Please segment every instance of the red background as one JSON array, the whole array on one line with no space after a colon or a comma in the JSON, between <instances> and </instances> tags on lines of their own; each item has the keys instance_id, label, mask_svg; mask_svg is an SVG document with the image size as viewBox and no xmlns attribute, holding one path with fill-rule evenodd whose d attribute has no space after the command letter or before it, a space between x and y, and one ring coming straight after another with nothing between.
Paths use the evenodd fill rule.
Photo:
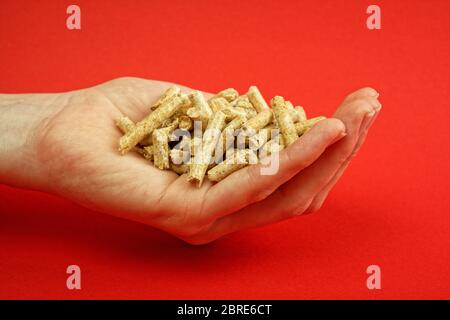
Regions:
<instances>
[{"instance_id":1,"label":"red background","mask_svg":"<svg viewBox=\"0 0 450 320\"><path fill-rule=\"evenodd\" d=\"M370 85L379 90L383 109L364 146L319 213L259 229L241 232L207 246L192 247L149 227L91 211L62 199L39 193L0 187L0 298L376 298L450 298L449 125L450 1L374 1L382 9L382 30L368 30L365 24L368 1L155 1L75 1L81 7L82 31L68 31L65 25L67 1L33 1L1 0L0 5L0 92L41 92L64 91L93 85L115 77L129 75L171 81L208 91L217 91L231 85L244 92L250 84L257 84L266 97L281 94L306 107L310 114L331 114L344 96L358 87ZM80 265L82 272L82 291L66 290L66 267L70 264ZM380 265L382 273L382 290L369 291L366 287L366 267L372 264Z\"/></svg>"}]
</instances>

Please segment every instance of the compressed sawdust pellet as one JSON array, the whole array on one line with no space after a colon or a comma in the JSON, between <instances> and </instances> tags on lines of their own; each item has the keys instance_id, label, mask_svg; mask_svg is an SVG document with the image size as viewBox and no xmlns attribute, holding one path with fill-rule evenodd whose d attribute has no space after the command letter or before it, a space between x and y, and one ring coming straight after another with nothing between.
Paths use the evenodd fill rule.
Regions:
<instances>
[{"instance_id":1,"label":"compressed sawdust pellet","mask_svg":"<svg viewBox=\"0 0 450 320\"><path fill-rule=\"evenodd\" d=\"M158 101L151 106L152 111L153 110L156 109L161 105L172 98L180 93L180 88L176 86L175 86L167 89L164 93L158 100Z\"/></svg>"},{"instance_id":2,"label":"compressed sawdust pellet","mask_svg":"<svg viewBox=\"0 0 450 320\"><path fill-rule=\"evenodd\" d=\"M198 120L202 122L203 130L205 130L208 124L208 120L212 117L214 113L203 95L200 91L196 90L190 94L190 98L192 102L192 107L188 111L188 116L191 116L194 120Z\"/></svg>"},{"instance_id":3,"label":"compressed sawdust pellet","mask_svg":"<svg viewBox=\"0 0 450 320\"><path fill-rule=\"evenodd\" d=\"M248 165L249 159L249 154L250 150L246 149L241 150L235 150L232 157L229 158L210 169L207 174L209 180L217 182L222 180L232 173Z\"/></svg>"},{"instance_id":4,"label":"compressed sawdust pellet","mask_svg":"<svg viewBox=\"0 0 450 320\"><path fill-rule=\"evenodd\" d=\"M157 129L152 132L153 138L153 145L152 145L154 165L160 169L167 169L170 167L169 156L169 136L164 129Z\"/></svg>"},{"instance_id":5,"label":"compressed sawdust pellet","mask_svg":"<svg viewBox=\"0 0 450 320\"><path fill-rule=\"evenodd\" d=\"M154 111L149 114L145 119L141 121L136 124L134 129L128 132L120 138L119 143L119 150L123 155L130 150L146 137L152 133L156 129L160 127L164 121L171 117L184 103L184 99L179 96L175 96L170 99L162 104Z\"/></svg>"},{"instance_id":6,"label":"compressed sawdust pellet","mask_svg":"<svg viewBox=\"0 0 450 320\"><path fill-rule=\"evenodd\" d=\"M230 102L238 98L239 94L237 90L233 88L229 88L221 91L214 97L212 99L219 97L226 99L229 103Z\"/></svg>"},{"instance_id":7,"label":"compressed sawdust pellet","mask_svg":"<svg viewBox=\"0 0 450 320\"><path fill-rule=\"evenodd\" d=\"M293 120L291 116L291 111L294 110L293 106L291 110L287 107L283 97L275 96L271 101L271 103L275 118L276 118L278 126L286 144L289 145L293 143L297 140L298 136L296 128Z\"/></svg>"},{"instance_id":8,"label":"compressed sawdust pellet","mask_svg":"<svg viewBox=\"0 0 450 320\"><path fill-rule=\"evenodd\" d=\"M312 118L304 121L299 122L295 124L295 127L298 135L301 135L305 133L310 129L317 123L327 118L323 116L319 116L319 117Z\"/></svg>"},{"instance_id":9,"label":"compressed sawdust pellet","mask_svg":"<svg viewBox=\"0 0 450 320\"><path fill-rule=\"evenodd\" d=\"M257 115L250 119L245 122L242 127L244 131L250 131L255 133L266 126L267 125L272 121L273 117L273 113L271 109L260 111Z\"/></svg>"},{"instance_id":10,"label":"compressed sawdust pellet","mask_svg":"<svg viewBox=\"0 0 450 320\"><path fill-rule=\"evenodd\" d=\"M207 169L209 165L214 152L214 150L220 138L220 134L225 126L225 122L226 116L222 111L219 111L214 114L213 118L209 121L208 126L203 136L201 149L200 153L195 155L194 159L191 160L188 177L188 181L192 181L197 182L200 187L201 185Z\"/></svg>"},{"instance_id":11,"label":"compressed sawdust pellet","mask_svg":"<svg viewBox=\"0 0 450 320\"><path fill-rule=\"evenodd\" d=\"M122 132L123 133L127 134L125 133L132 131L135 127L135 125L132 120L125 116L120 118L116 120L116 125Z\"/></svg>"},{"instance_id":12,"label":"compressed sawdust pellet","mask_svg":"<svg viewBox=\"0 0 450 320\"><path fill-rule=\"evenodd\" d=\"M252 104L257 112L261 112L269 109L269 107L261 94L259 90L256 86L251 86L247 94L249 100Z\"/></svg>"}]
</instances>

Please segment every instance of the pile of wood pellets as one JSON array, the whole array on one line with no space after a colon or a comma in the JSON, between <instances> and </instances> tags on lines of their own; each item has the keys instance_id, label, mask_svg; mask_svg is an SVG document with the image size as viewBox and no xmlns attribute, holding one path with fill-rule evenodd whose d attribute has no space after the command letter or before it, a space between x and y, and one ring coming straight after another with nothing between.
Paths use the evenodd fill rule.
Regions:
<instances>
[{"instance_id":1,"label":"pile of wood pellets","mask_svg":"<svg viewBox=\"0 0 450 320\"><path fill-rule=\"evenodd\" d=\"M187 179L201 186L205 176L211 181L220 181L232 173L248 165L256 163L264 157L272 155L294 142L315 124L326 118L322 116L308 119L303 107L294 105L280 96L276 96L270 101L271 109L256 86L251 86L246 94L241 95L233 88L226 89L207 100L201 92L195 90L188 94L183 94L178 86L172 86L149 108L149 114L142 120L135 123L127 117L120 117L115 124L124 134L119 141L119 151L124 154L132 150L139 153L156 167L162 170L171 170L179 175L187 174Z\"/></svg>"}]
</instances>

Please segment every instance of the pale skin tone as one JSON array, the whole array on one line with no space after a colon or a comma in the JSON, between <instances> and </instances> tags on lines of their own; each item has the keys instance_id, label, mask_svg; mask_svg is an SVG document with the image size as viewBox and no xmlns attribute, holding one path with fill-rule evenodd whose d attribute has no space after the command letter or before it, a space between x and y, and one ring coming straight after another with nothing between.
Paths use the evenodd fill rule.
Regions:
<instances>
[{"instance_id":1,"label":"pale skin tone","mask_svg":"<svg viewBox=\"0 0 450 320\"><path fill-rule=\"evenodd\" d=\"M261 175L259 165L248 166L234 173L215 185L206 180L200 189L186 181L186 176L179 176L172 172L158 170L139 155L131 152L122 157L117 150L117 142L122 133L114 126L114 121L121 116L125 115L138 122L149 112L149 106L172 84L163 82L134 78L119 78L94 87L65 93L49 94L0 94L0 183L48 192L68 198L84 206L120 217L141 222L165 231L192 244L204 244L239 230L261 226L316 211L321 207L327 196L363 143L369 129L381 108L376 90L365 87L347 96L331 118L321 121L293 144L280 153L280 166L276 175Z\"/></svg>"}]
</instances>

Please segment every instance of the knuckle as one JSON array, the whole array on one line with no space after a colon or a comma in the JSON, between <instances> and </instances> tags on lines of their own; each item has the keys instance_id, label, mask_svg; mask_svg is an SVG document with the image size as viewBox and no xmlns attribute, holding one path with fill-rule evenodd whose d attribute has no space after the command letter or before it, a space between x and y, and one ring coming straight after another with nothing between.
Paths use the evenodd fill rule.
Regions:
<instances>
[{"instance_id":1,"label":"knuckle","mask_svg":"<svg viewBox=\"0 0 450 320\"><path fill-rule=\"evenodd\" d=\"M255 192L253 199L257 202L261 201L265 199L271 194L271 190L264 189L266 190L261 190L257 192Z\"/></svg>"},{"instance_id":2,"label":"knuckle","mask_svg":"<svg viewBox=\"0 0 450 320\"><path fill-rule=\"evenodd\" d=\"M299 153L299 148L295 146L294 147L290 146L286 149L282 151L284 151L283 155L282 162L288 163L295 164L295 167L299 168L303 168L307 167L310 163L311 160L310 157L304 154L302 156L300 152ZM291 174L288 172L283 172L287 175ZM286 176L282 177L286 179Z\"/></svg>"},{"instance_id":3,"label":"knuckle","mask_svg":"<svg viewBox=\"0 0 450 320\"><path fill-rule=\"evenodd\" d=\"M256 166L248 166L245 171L246 173L245 182L249 188L252 185L253 181L257 176L258 175L257 168Z\"/></svg>"},{"instance_id":4,"label":"knuckle","mask_svg":"<svg viewBox=\"0 0 450 320\"><path fill-rule=\"evenodd\" d=\"M259 202L265 199L272 193L271 190L270 190L263 188L258 188L249 193L249 199L248 199L250 203L257 202Z\"/></svg>"},{"instance_id":5,"label":"knuckle","mask_svg":"<svg viewBox=\"0 0 450 320\"><path fill-rule=\"evenodd\" d=\"M258 202L263 200L269 196L272 193L271 190L263 186L255 184L258 182L255 182L255 178L257 174L257 170L259 170L257 166L249 166L251 167L247 167L245 180L246 190L250 190L248 192L248 201L252 203L253 202Z\"/></svg>"},{"instance_id":6,"label":"knuckle","mask_svg":"<svg viewBox=\"0 0 450 320\"><path fill-rule=\"evenodd\" d=\"M290 147L289 147L284 150L281 151L280 155L282 155L281 161L288 163L289 163L295 159L296 148Z\"/></svg>"}]
</instances>

